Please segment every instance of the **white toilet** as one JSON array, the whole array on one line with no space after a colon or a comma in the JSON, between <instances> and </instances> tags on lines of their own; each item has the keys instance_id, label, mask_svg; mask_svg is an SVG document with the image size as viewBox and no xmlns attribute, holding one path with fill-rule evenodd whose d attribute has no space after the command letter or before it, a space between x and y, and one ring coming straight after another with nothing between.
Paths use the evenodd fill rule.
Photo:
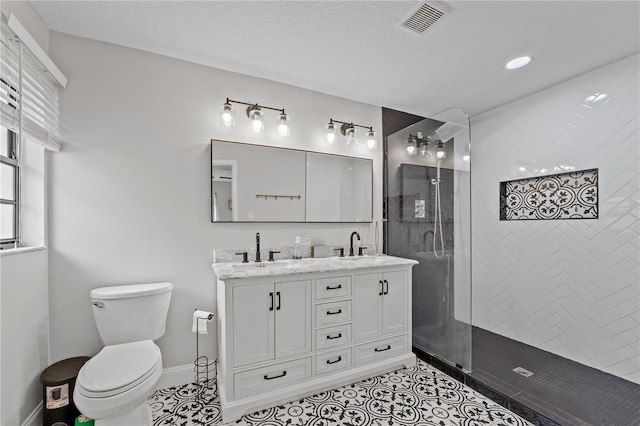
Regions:
<instances>
[{"instance_id":1,"label":"white toilet","mask_svg":"<svg viewBox=\"0 0 640 426\"><path fill-rule=\"evenodd\" d=\"M91 290L90 295L94 318L102 341L105 347L82 367L76 380L73 398L78 410L86 416L95 419L95 426L116 425L120 426L137 425L152 425L151 412L146 400L154 391L162 373L162 353L153 341L164 335L167 315L173 288L171 282L157 283L104 287Z\"/></svg>"}]
</instances>

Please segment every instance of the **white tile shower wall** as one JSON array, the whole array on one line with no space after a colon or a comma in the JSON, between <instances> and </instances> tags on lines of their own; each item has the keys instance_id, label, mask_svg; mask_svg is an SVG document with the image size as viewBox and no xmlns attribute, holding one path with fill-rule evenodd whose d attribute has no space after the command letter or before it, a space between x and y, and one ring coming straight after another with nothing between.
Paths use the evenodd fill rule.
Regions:
<instances>
[{"instance_id":1,"label":"white tile shower wall","mask_svg":"<svg viewBox=\"0 0 640 426\"><path fill-rule=\"evenodd\" d=\"M640 384L640 331L639 154L639 94L638 55L634 55L577 77L481 115L474 120L474 140L472 192L473 224L473 324ZM599 167L599 220L559 220L499 221L499 182L513 179Z\"/></svg>"}]
</instances>

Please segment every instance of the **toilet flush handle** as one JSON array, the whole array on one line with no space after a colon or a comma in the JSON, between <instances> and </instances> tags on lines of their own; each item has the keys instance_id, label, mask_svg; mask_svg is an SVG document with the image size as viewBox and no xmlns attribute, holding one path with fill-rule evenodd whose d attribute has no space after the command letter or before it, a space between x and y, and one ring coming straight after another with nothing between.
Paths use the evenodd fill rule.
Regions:
<instances>
[{"instance_id":1,"label":"toilet flush handle","mask_svg":"<svg viewBox=\"0 0 640 426\"><path fill-rule=\"evenodd\" d=\"M99 302L93 302L92 304L97 307L100 308L104 308L105 306L103 302L97 301Z\"/></svg>"}]
</instances>

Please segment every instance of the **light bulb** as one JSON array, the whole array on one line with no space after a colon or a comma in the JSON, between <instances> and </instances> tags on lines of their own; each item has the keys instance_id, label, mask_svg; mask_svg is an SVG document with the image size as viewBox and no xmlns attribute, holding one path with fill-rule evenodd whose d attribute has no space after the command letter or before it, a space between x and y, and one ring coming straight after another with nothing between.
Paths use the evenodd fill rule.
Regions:
<instances>
[{"instance_id":1,"label":"light bulb","mask_svg":"<svg viewBox=\"0 0 640 426\"><path fill-rule=\"evenodd\" d=\"M264 126L263 119L263 115L262 111L259 106L255 105L256 106L250 106L247 111L249 117L252 121L251 126L253 131L257 133L262 132Z\"/></svg>"},{"instance_id":2,"label":"light bulb","mask_svg":"<svg viewBox=\"0 0 640 426\"><path fill-rule=\"evenodd\" d=\"M436 157L439 160L445 159L446 158L446 154L444 150L444 147L442 142L439 142L437 146Z\"/></svg>"},{"instance_id":3,"label":"light bulb","mask_svg":"<svg viewBox=\"0 0 640 426\"><path fill-rule=\"evenodd\" d=\"M326 128L327 130L326 135L326 139L327 143L332 144L335 142L336 136L336 129L335 125L332 120L327 124Z\"/></svg>"},{"instance_id":4,"label":"light bulb","mask_svg":"<svg viewBox=\"0 0 640 426\"><path fill-rule=\"evenodd\" d=\"M221 125L225 127L232 127L235 123L235 112L232 106L229 102L225 102L221 108Z\"/></svg>"},{"instance_id":5,"label":"light bulb","mask_svg":"<svg viewBox=\"0 0 640 426\"><path fill-rule=\"evenodd\" d=\"M370 129L367 133L367 148L370 150L374 150L377 148L376 133L370 127Z\"/></svg>"},{"instance_id":6,"label":"light bulb","mask_svg":"<svg viewBox=\"0 0 640 426\"><path fill-rule=\"evenodd\" d=\"M412 136L408 139L406 148L407 152L410 156L415 156L417 153L417 142L415 137Z\"/></svg>"},{"instance_id":7,"label":"light bulb","mask_svg":"<svg viewBox=\"0 0 640 426\"><path fill-rule=\"evenodd\" d=\"M289 136L290 132L290 127L288 123L289 119L288 115L286 115L283 110L283 112L279 115L278 122L278 134L281 136Z\"/></svg>"},{"instance_id":8,"label":"light bulb","mask_svg":"<svg viewBox=\"0 0 640 426\"><path fill-rule=\"evenodd\" d=\"M358 144L357 139L357 133L355 128L351 126L352 127L347 127L345 130L346 141L346 145L349 147L355 146Z\"/></svg>"}]
</instances>

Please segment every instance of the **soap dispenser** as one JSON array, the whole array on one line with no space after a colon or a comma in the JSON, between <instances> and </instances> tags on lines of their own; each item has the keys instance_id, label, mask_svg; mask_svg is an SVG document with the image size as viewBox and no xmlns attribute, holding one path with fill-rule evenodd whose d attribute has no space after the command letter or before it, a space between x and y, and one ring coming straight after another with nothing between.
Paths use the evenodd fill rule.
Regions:
<instances>
[{"instance_id":1,"label":"soap dispenser","mask_svg":"<svg viewBox=\"0 0 640 426\"><path fill-rule=\"evenodd\" d=\"M300 245L301 241L300 236L297 236L295 239L295 246L294 250L293 259L302 259L301 253L301 249Z\"/></svg>"}]
</instances>

